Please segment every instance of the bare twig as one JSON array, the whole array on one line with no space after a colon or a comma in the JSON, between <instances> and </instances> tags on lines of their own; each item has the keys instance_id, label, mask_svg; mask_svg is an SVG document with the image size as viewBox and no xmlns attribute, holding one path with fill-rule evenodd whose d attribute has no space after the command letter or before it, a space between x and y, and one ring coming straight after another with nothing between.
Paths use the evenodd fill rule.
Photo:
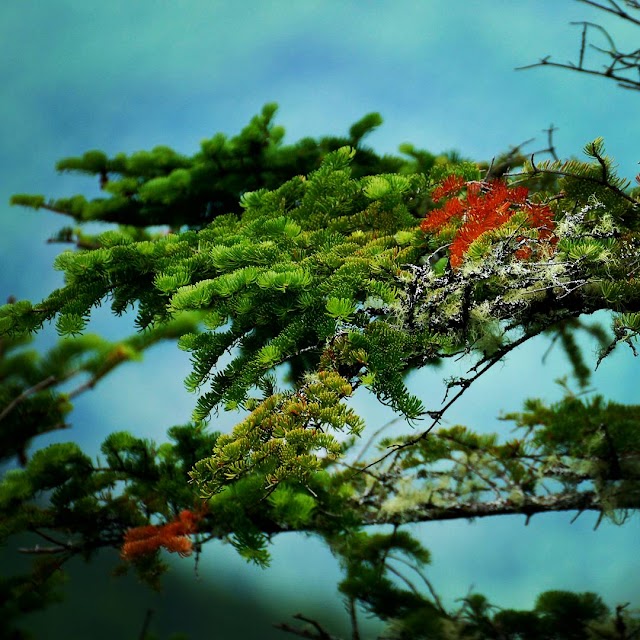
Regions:
<instances>
[{"instance_id":1,"label":"bare twig","mask_svg":"<svg viewBox=\"0 0 640 640\"><path fill-rule=\"evenodd\" d=\"M152 608L147 609L139 637L139 640L145 640L150 625L151 619L154 613Z\"/></svg>"},{"instance_id":2,"label":"bare twig","mask_svg":"<svg viewBox=\"0 0 640 640\"><path fill-rule=\"evenodd\" d=\"M68 548L64 546L45 546L36 545L32 547L19 547L18 550L20 553L32 555L54 555L67 552Z\"/></svg>"},{"instance_id":3,"label":"bare twig","mask_svg":"<svg viewBox=\"0 0 640 640\"><path fill-rule=\"evenodd\" d=\"M355 598L350 598L348 603L349 611L349 615L351 624L352 634L352 640L360 640L360 635L359 626L357 618L357 607Z\"/></svg>"},{"instance_id":4,"label":"bare twig","mask_svg":"<svg viewBox=\"0 0 640 640\"><path fill-rule=\"evenodd\" d=\"M315 631L311 629L303 629L292 626L286 623L277 623L273 625L276 628L300 637L307 638L313 640L340 640L340 639L326 631L316 620L309 618L301 614L295 614L292 618L305 622L313 627Z\"/></svg>"},{"instance_id":5,"label":"bare twig","mask_svg":"<svg viewBox=\"0 0 640 640\"><path fill-rule=\"evenodd\" d=\"M405 583L414 594L420 596L420 592L412 582L398 570L392 566L386 563L386 568L392 573Z\"/></svg>"},{"instance_id":6,"label":"bare twig","mask_svg":"<svg viewBox=\"0 0 640 640\"><path fill-rule=\"evenodd\" d=\"M37 393L53 386L59 382L57 378L52 375L29 388L24 391L10 402L0 413L0 421L2 420L21 403L31 396Z\"/></svg>"},{"instance_id":7,"label":"bare twig","mask_svg":"<svg viewBox=\"0 0 640 640\"><path fill-rule=\"evenodd\" d=\"M358 469L358 472L362 472L378 464L391 456L408 447L410 447L425 439L437 424L441 421L443 416L446 412L465 392L471 385L475 381L505 357L510 352L531 338L537 335L543 331L545 327L541 327L538 331L525 334L491 356L482 359L474 365L470 371L477 371L473 376L457 381L456 386L460 386L460 390L447 402L438 411L427 411L423 413L432 418L432 422L428 428L415 437L408 440L402 443L391 446L389 451L379 458L370 463L364 467Z\"/></svg>"},{"instance_id":8,"label":"bare twig","mask_svg":"<svg viewBox=\"0 0 640 640\"><path fill-rule=\"evenodd\" d=\"M357 456L353 463L353 464L357 464L363 457L367 451L375 441L378 436L384 431L394 425L404 420L403 416L399 416L389 421L380 427L374 432L363 446Z\"/></svg>"},{"instance_id":9,"label":"bare twig","mask_svg":"<svg viewBox=\"0 0 640 640\"><path fill-rule=\"evenodd\" d=\"M548 152L552 157L555 161L559 161L559 158L556 152L555 146L553 142L553 133L558 129L551 123L548 129L544 130L547 134L548 148L541 152Z\"/></svg>"},{"instance_id":10,"label":"bare twig","mask_svg":"<svg viewBox=\"0 0 640 640\"><path fill-rule=\"evenodd\" d=\"M400 557L393 555L395 556L390 556L390 558L407 566L417 573L425 584L436 606L443 615L447 616L449 615L432 584L421 569L416 565Z\"/></svg>"},{"instance_id":11,"label":"bare twig","mask_svg":"<svg viewBox=\"0 0 640 640\"><path fill-rule=\"evenodd\" d=\"M640 90L640 49L626 53L620 52L609 32L602 26L596 23L588 21L571 22L571 25L581 26L581 37L577 64L570 62L565 63L553 61L549 55L542 58L536 63L519 67L515 70L521 70L544 66L548 66L566 69L583 74L594 75L614 80L621 88L636 90ZM583 3L615 16L629 23L640 26L640 19L633 16L613 0L609 0L608 5L592 0L577 0ZM611 61L601 69L591 68L585 65L585 60L587 45L592 49L609 57ZM588 35L589 29L597 30L607 41L609 48L605 49L588 42ZM640 3L634 1L627 3L632 9L640 10ZM638 72L638 79L634 79L627 74L633 71Z\"/></svg>"},{"instance_id":12,"label":"bare twig","mask_svg":"<svg viewBox=\"0 0 640 640\"><path fill-rule=\"evenodd\" d=\"M609 3L613 8L601 4L593 0L578 0L578 1L615 15L635 24L640 25L640 19L636 19L630 14L625 11L613 0L609 0ZM640 9L640 5L638 3L634 3L633 8Z\"/></svg>"},{"instance_id":13,"label":"bare twig","mask_svg":"<svg viewBox=\"0 0 640 640\"><path fill-rule=\"evenodd\" d=\"M632 80L616 74L612 72L605 72L598 70L584 68L580 68L570 63L562 63L551 61L548 55L536 63L519 67L515 70L526 70L538 67L545 66L567 69L581 73L603 77L607 77L618 82L619 86L630 89L640 90L640 81Z\"/></svg>"}]
</instances>

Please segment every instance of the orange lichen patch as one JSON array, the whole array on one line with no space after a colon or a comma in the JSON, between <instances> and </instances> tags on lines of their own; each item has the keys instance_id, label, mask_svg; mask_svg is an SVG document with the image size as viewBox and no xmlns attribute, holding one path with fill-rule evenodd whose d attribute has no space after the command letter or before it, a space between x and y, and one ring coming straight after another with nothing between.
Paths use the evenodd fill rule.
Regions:
<instances>
[{"instance_id":1,"label":"orange lichen patch","mask_svg":"<svg viewBox=\"0 0 640 640\"><path fill-rule=\"evenodd\" d=\"M190 555L193 549L192 543L188 536L197 531L197 523L204 514L187 510L182 510L177 519L164 525L148 525L129 529L125 535L121 553L123 559L132 560L140 556L154 553L162 547L171 552L177 553L184 557Z\"/></svg>"},{"instance_id":2,"label":"orange lichen patch","mask_svg":"<svg viewBox=\"0 0 640 640\"><path fill-rule=\"evenodd\" d=\"M443 198L457 193L461 190L465 183L464 179L460 176L450 175L442 181L443 182L434 189L431 195L432 199L437 202Z\"/></svg>"},{"instance_id":3,"label":"orange lichen patch","mask_svg":"<svg viewBox=\"0 0 640 640\"><path fill-rule=\"evenodd\" d=\"M547 205L528 202L528 189L524 187L509 187L504 181L498 180L486 182L463 182L459 176L449 176L433 192L432 197L436 201L466 189L466 194L448 198L442 207L431 212L421 225L422 231L439 232L449 225L453 225L457 228L450 247L450 261L452 268L457 269L462 263L465 255L471 244L483 234L507 223L516 212L525 212L529 228L537 230L537 240L553 246L555 239L553 235L554 224L552 211ZM528 258L533 254L530 246L519 248L515 255L520 259Z\"/></svg>"}]
</instances>

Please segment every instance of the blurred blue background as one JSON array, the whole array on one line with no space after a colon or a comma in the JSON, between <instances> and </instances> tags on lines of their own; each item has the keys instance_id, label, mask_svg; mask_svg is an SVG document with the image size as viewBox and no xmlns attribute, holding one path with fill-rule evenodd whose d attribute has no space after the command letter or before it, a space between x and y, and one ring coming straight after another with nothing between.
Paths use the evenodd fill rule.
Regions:
<instances>
[{"instance_id":1,"label":"blurred blue background","mask_svg":"<svg viewBox=\"0 0 640 640\"><path fill-rule=\"evenodd\" d=\"M287 129L286 143L304 136L345 135L350 125L369 111L380 111L386 123L365 141L378 152L395 153L403 141L436 153L454 149L475 160L487 160L534 136L528 151L546 148L546 127L556 125L555 144L560 157L579 156L584 143L602 135L623 176L631 178L637 174L640 95L603 80L549 68L513 71L550 53L559 62L577 58L581 30L569 22L589 19L609 27L623 50L637 48L631 29L575 0L492 0L298 0L234 0L111 0L107 2L71 0L6 0L0 8L0 46L2 89L0 104L0 295L38 300L63 282L50 265L61 247L45 241L67 221L55 214L8 207L13 192L42 193L48 196L97 195L95 180L54 173L55 160L96 148L112 154L168 145L188 155L197 151L201 140L219 131L235 135L266 102L279 102L277 122ZM431 579L450 604L473 588L502 606L529 607L537 593L546 589L592 590L604 594L609 604L638 601L637 518L620 527L605 523L594 533L595 517L586 514L570 525L571 514L537 516L526 528L521 517L422 525L415 529L433 553ZM95 455L101 440L113 430L127 429L160 440L169 426L186 422L196 401L181 385L189 370L188 357L170 344L150 350L143 364L126 365L77 402L72 429L45 441L73 439ZM315 538L286 534L274 540L272 567L265 571L247 565L219 542L206 549L196 584L190 560L173 563L185 582L203 594L222 584L227 594L240 594L279 620L298 610L317 613L324 606L340 606L335 587L340 572L336 562ZM502 411L519 410L525 397L560 398L555 379L569 371L561 356L553 351L543 366L544 339L538 339L479 381L447 415L448 424L462 423L481 430L506 430L510 426L496 419ZM623 350L602 364L593 383L606 396L621 402L636 402L637 361ZM166 631L184 629L186 617L210 625L224 601L212 594L210 605L177 615L168 599L156 601ZM442 371L413 374L410 386L429 403L437 405L443 396ZM104 309L96 313L89 329L122 338L134 330L131 318L112 319ZM373 429L392 417L363 394L354 401ZM110 581L109 607L127 610L117 582ZM228 430L238 418L227 414L211 426ZM71 597L71 606L83 608L87 593ZM37 343L51 344L53 332L47 332ZM103 574L95 570L95 589L105 580ZM599 65L594 51L587 51L588 61Z\"/></svg>"}]
</instances>

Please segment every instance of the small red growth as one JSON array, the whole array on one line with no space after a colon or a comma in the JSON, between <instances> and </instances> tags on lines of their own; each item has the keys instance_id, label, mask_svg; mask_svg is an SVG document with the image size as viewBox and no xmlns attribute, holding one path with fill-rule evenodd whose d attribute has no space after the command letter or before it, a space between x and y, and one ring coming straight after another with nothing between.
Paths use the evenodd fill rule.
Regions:
<instances>
[{"instance_id":1,"label":"small red growth","mask_svg":"<svg viewBox=\"0 0 640 640\"><path fill-rule=\"evenodd\" d=\"M441 208L433 210L421 225L422 231L439 232L449 225L455 225L457 229L450 247L450 261L452 268L456 269L462 264L464 256L470 245L484 233L498 228L507 222L517 212L526 212L529 227L538 231L538 241L553 245L557 240L553 235L554 224L552 212L548 206L528 201L528 189L522 186L510 187L503 181L496 180L483 183L477 182L466 182L459 176L450 175L433 190L432 197L435 202L449 196ZM517 250L515 255L521 259L529 258L532 253L531 247L527 245ZM459 193L466 188L466 196L449 197Z\"/></svg>"},{"instance_id":2,"label":"small red growth","mask_svg":"<svg viewBox=\"0 0 640 640\"><path fill-rule=\"evenodd\" d=\"M140 556L153 553L162 547L171 552L175 552L184 557L190 555L193 549L192 543L188 536L197 531L197 523L202 517L202 512L197 513L187 510L182 510L177 519L164 525L150 525L131 528L126 532L121 552L122 559L132 560Z\"/></svg>"},{"instance_id":3,"label":"small red growth","mask_svg":"<svg viewBox=\"0 0 640 640\"><path fill-rule=\"evenodd\" d=\"M432 199L436 202L440 201L443 198L460 192L465 183L464 179L460 176L454 175L453 174L446 177L440 185L435 188L431 195Z\"/></svg>"}]
</instances>

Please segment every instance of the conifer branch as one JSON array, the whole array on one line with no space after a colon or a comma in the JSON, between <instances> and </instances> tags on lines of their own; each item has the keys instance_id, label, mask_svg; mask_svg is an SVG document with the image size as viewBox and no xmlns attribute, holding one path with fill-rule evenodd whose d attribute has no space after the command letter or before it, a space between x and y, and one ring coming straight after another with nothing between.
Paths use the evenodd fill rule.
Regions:
<instances>
[{"instance_id":1,"label":"conifer branch","mask_svg":"<svg viewBox=\"0 0 640 640\"><path fill-rule=\"evenodd\" d=\"M463 519L467 520L504 515L523 515L529 518L536 514L569 511L595 511L602 514L602 504L596 493L592 491L583 492L569 492L546 496L526 496L521 504L517 504L508 499L503 499L484 502L459 502L443 507L436 507L429 504L417 505L412 513L410 521L414 523L455 520ZM395 520L373 513L366 517L367 524L387 524ZM634 502L629 508L638 509L640 505Z\"/></svg>"},{"instance_id":2,"label":"conifer branch","mask_svg":"<svg viewBox=\"0 0 640 640\"><path fill-rule=\"evenodd\" d=\"M513 174L513 177L528 175L551 175L565 178L570 177L579 177L582 181L605 187L621 198L629 202L635 207L640 206L640 199L634 197L628 194L610 181L607 168L602 157L597 155L598 161L603 168L603 173L602 177L596 177L582 174L579 176L568 171L553 169L547 167L541 168L536 166L533 154L530 159L531 170L531 174Z\"/></svg>"}]
</instances>

